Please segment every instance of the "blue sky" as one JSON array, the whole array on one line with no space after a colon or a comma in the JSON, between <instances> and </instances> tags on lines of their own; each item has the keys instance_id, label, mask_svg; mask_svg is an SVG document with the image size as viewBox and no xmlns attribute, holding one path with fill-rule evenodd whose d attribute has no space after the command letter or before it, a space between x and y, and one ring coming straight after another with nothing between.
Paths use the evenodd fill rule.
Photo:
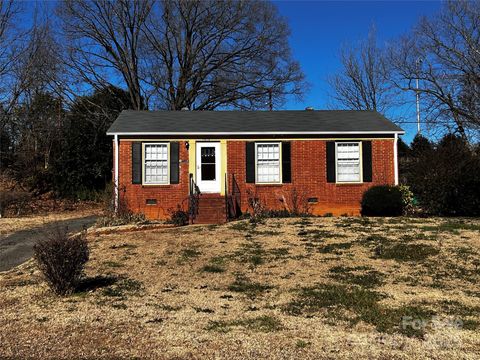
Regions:
<instances>
[{"instance_id":1,"label":"blue sky","mask_svg":"<svg viewBox=\"0 0 480 360\"><path fill-rule=\"evenodd\" d=\"M292 99L285 105L285 109L303 109L307 106L312 106L316 109L323 109L327 107L328 102L327 95L328 91L327 76L339 69L338 52L342 43L349 42L354 42L366 37L371 26L375 26L379 43L393 40L398 36L409 31L421 16L429 16L435 14L441 8L441 2L436 1L275 1L281 15L287 18L291 31L290 43L294 58L299 61L311 87L302 101L296 101ZM409 142L415 134L415 124L401 125L407 132L403 139ZM414 93L411 100L414 101Z\"/></svg>"},{"instance_id":2,"label":"blue sky","mask_svg":"<svg viewBox=\"0 0 480 360\"><path fill-rule=\"evenodd\" d=\"M429 16L437 13L443 3L438 1L317 1L279 0L274 2L282 16L286 18L291 28L290 44L294 58L299 61L302 68L311 87L302 100L289 99L284 108L294 110L312 106L316 109L327 109L329 88L326 79L340 67L337 55L342 44L358 41L366 37L371 27L375 25L378 43L391 41L400 35L409 31L421 16ZM43 2L42 0L23 2L28 11L33 11L36 5L44 8L47 13L52 11L55 5L54 1ZM401 126L408 132L403 138L408 142L412 139L416 132L416 124L405 124ZM414 104L414 95L412 92L412 121L415 121Z\"/></svg>"}]
</instances>

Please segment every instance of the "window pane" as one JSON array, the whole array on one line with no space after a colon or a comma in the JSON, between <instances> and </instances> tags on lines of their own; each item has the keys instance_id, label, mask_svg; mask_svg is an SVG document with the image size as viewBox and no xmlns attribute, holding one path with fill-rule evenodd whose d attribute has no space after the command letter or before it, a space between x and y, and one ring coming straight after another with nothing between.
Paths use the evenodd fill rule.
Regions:
<instances>
[{"instance_id":1,"label":"window pane","mask_svg":"<svg viewBox=\"0 0 480 360\"><path fill-rule=\"evenodd\" d=\"M150 184L168 184L168 148L167 144L145 144L145 183Z\"/></svg>"},{"instance_id":2,"label":"window pane","mask_svg":"<svg viewBox=\"0 0 480 360\"><path fill-rule=\"evenodd\" d=\"M215 172L216 174L216 168L215 164L206 164L202 163L201 166L201 175L202 181L208 180L206 181L212 181L216 179Z\"/></svg>"},{"instance_id":3,"label":"window pane","mask_svg":"<svg viewBox=\"0 0 480 360\"><path fill-rule=\"evenodd\" d=\"M216 159L215 148L216 147L202 147L201 150L201 163L204 164L208 163L209 164L215 164Z\"/></svg>"},{"instance_id":4,"label":"window pane","mask_svg":"<svg viewBox=\"0 0 480 360\"><path fill-rule=\"evenodd\" d=\"M357 182L361 181L360 174L360 148L358 143L338 143L337 146L337 182Z\"/></svg>"},{"instance_id":5,"label":"window pane","mask_svg":"<svg viewBox=\"0 0 480 360\"><path fill-rule=\"evenodd\" d=\"M279 144L257 144L257 182L262 183L267 183L280 182L280 165L279 148Z\"/></svg>"},{"instance_id":6,"label":"window pane","mask_svg":"<svg viewBox=\"0 0 480 360\"><path fill-rule=\"evenodd\" d=\"M202 181L212 181L216 180L216 147L201 147L200 153L201 169L201 177Z\"/></svg>"}]
</instances>

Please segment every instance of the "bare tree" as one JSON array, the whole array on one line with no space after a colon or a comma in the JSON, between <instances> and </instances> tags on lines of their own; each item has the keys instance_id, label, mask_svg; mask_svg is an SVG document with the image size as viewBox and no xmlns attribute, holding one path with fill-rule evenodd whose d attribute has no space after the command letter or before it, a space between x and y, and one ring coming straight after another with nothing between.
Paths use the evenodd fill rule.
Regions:
<instances>
[{"instance_id":1,"label":"bare tree","mask_svg":"<svg viewBox=\"0 0 480 360\"><path fill-rule=\"evenodd\" d=\"M61 92L58 88L63 81L62 74L62 63L58 56L60 51L52 30L51 21L47 18L41 18L41 11L36 7L33 16L33 24L25 36L21 53L17 57L12 70L16 83L21 85L15 106L11 112L9 128L16 154L16 162L13 167L17 175L22 179L30 178L36 175L39 169L48 169L52 150L55 145L59 143L59 134L64 118L64 113L62 103Z\"/></svg>"},{"instance_id":2,"label":"bare tree","mask_svg":"<svg viewBox=\"0 0 480 360\"><path fill-rule=\"evenodd\" d=\"M64 0L59 6L58 11L68 43L67 54L68 64L81 81L89 84L97 89L108 88L115 85L125 86L128 90L134 108L140 110L146 107L145 94L139 74L141 65L139 55L139 49L143 28L152 8L152 0L119 0L115 1L103 0Z\"/></svg>"},{"instance_id":3,"label":"bare tree","mask_svg":"<svg viewBox=\"0 0 480 360\"><path fill-rule=\"evenodd\" d=\"M384 113L390 108L396 105L398 98L395 97L392 85L388 80L389 76L388 69L385 62L385 52L377 44L375 29L371 28L367 39L362 41L356 46L349 44L343 47L340 52L340 56L341 68L339 72L328 79L329 84L332 90L331 98L333 99L333 106L347 109L362 110L372 110Z\"/></svg>"},{"instance_id":4,"label":"bare tree","mask_svg":"<svg viewBox=\"0 0 480 360\"><path fill-rule=\"evenodd\" d=\"M394 81L401 90L417 91L415 81L419 79L419 91L421 98L424 117L430 125L451 131L455 131L464 137L468 137L468 131L473 130L477 135L480 125L480 2L452 1L446 3L440 13L432 19L423 18L410 35L404 37L394 44L390 50L389 63L395 73Z\"/></svg>"},{"instance_id":5,"label":"bare tree","mask_svg":"<svg viewBox=\"0 0 480 360\"><path fill-rule=\"evenodd\" d=\"M175 110L186 108L198 110L211 110L219 108L259 109L281 105L286 95L301 95L305 89L304 76L298 63L293 61L288 43L289 29L286 22L271 3L254 0L250 1L198 0L186 1L180 0L160 1L155 13L145 30L145 38L147 46L144 50L149 64L146 68L145 78L156 92L159 107Z\"/></svg>"},{"instance_id":6,"label":"bare tree","mask_svg":"<svg viewBox=\"0 0 480 360\"><path fill-rule=\"evenodd\" d=\"M15 28L15 21L20 13L20 9L17 4L12 0L0 0L0 91L0 132L7 123L8 115L21 93L22 85L18 82L14 72L16 62L21 55L22 49L20 42L22 39L23 34Z\"/></svg>"}]
</instances>

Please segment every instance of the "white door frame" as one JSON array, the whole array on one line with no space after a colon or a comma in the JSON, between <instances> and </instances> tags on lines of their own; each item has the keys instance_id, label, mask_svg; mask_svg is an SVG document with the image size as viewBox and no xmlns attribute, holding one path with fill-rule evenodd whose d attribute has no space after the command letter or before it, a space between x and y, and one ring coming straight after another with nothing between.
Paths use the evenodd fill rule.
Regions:
<instances>
[{"instance_id":1,"label":"white door frame","mask_svg":"<svg viewBox=\"0 0 480 360\"><path fill-rule=\"evenodd\" d=\"M221 176L220 172L221 168L221 151L220 142L196 142L196 181L197 185L202 193L221 193ZM215 180L202 180L201 153L201 147L213 147L215 150Z\"/></svg>"}]
</instances>

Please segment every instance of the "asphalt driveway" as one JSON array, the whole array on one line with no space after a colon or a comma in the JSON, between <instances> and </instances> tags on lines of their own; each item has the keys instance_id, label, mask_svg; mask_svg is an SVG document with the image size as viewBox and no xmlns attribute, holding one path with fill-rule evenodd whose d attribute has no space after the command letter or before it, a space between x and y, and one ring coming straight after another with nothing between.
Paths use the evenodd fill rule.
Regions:
<instances>
[{"instance_id":1,"label":"asphalt driveway","mask_svg":"<svg viewBox=\"0 0 480 360\"><path fill-rule=\"evenodd\" d=\"M89 216L58 221L25 230L18 231L8 236L2 237L0 235L0 271L6 271L30 259L33 255L33 247L37 240L45 236L48 232L49 228L56 225L64 227L67 226L70 233L74 233L80 231L85 227L91 227L95 222L98 216L93 215Z\"/></svg>"}]
</instances>

